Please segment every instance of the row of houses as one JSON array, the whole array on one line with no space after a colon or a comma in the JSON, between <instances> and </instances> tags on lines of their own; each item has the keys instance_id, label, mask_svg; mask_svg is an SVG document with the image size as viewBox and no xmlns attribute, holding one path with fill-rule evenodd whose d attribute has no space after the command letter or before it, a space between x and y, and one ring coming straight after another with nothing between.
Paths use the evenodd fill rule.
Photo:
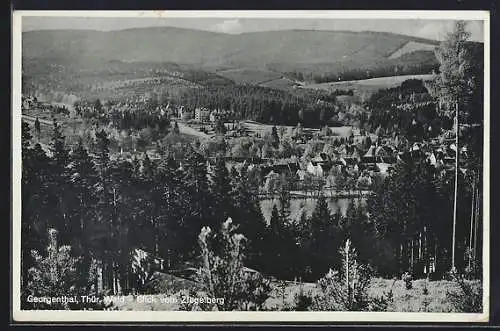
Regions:
<instances>
[{"instance_id":1,"label":"row of houses","mask_svg":"<svg viewBox=\"0 0 500 331\"><path fill-rule=\"evenodd\" d=\"M209 123L207 122L214 123L220 119L225 120L228 116L228 111L221 109L211 109L204 107L198 107L194 109L194 110L184 106L178 106L176 115L180 119L186 121L194 119L198 122L205 123Z\"/></svg>"}]
</instances>

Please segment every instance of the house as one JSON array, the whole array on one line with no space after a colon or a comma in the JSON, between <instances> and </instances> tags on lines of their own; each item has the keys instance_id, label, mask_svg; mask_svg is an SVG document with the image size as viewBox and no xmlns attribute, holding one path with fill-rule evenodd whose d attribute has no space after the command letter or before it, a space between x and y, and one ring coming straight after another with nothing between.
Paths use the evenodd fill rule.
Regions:
<instances>
[{"instance_id":1,"label":"house","mask_svg":"<svg viewBox=\"0 0 500 331\"><path fill-rule=\"evenodd\" d=\"M353 159L354 158L358 160L358 163L361 159L361 155L359 150L356 146L352 146L352 151L350 155Z\"/></svg>"},{"instance_id":2,"label":"house","mask_svg":"<svg viewBox=\"0 0 500 331\"><path fill-rule=\"evenodd\" d=\"M369 164L364 164L360 167L362 171L374 172L375 173L380 172L380 168L378 167L376 163L367 163Z\"/></svg>"},{"instance_id":3,"label":"house","mask_svg":"<svg viewBox=\"0 0 500 331\"><path fill-rule=\"evenodd\" d=\"M209 121L210 117L210 113L211 114L209 110L205 108L196 108L194 113L194 117L196 121L202 122L206 122Z\"/></svg>"},{"instance_id":4,"label":"house","mask_svg":"<svg viewBox=\"0 0 500 331\"><path fill-rule=\"evenodd\" d=\"M359 160L357 158L349 157L345 156L347 157L342 157L340 160L344 166L344 167L348 167L348 168L352 167L357 164Z\"/></svg>"},{"instance_id":5,"label":"house","mask_svg":"<svg viewBox=\"0 0 500 331\"><path fill-rule=\"evenodd\" d=\"M306 175L306 171L305 171L301 169L299 169L298 171L297 169L296 175L298 176L299 180L303 181L304 180Z\"/></svg>"},{"instance_id":6,"label":"house","mask_svg":"<svg viewBox=\"0 0 500 331\"><path fill-rule=\"evenodd\" d=\"M376 156L382 157L386 156L390 156L394 154L394 150L390 147L386 145L381 145L377 147L376 148L374 154Z\"/></svg>"},{"instance_id":7,"label":"house","mask_svg":"<svg viewBox=\"0 0 500 331\"><path fill-rule=\"evenodd\" d=\"M368 151L363 155L362 159L361 159L363 163L376 163L377 159L375 153L376 149L374 145L371 145Z\"/></svg>"},{"instance_id":8,"label":"house","mask_svg":"<svg viewBox=\"0 0 500 331\"><path fill-rule=\"evenodd\" d=\"M273 171L271 170L268 174L264 176L265 180L264 186L264 190L267 192L271 192L274 191L276 183L279 178L279 175Z\"/></svg>"},{"instance_id":9,"label":"house","mask_svg":"<svg viewBox=\"0 0 500 331\"><path fill-rule=\"evenodd\" d=\"M330 157L325 153L320 153L316 155L311 161L312 162L315 164L319 164L323 165L330 162Z\"/></svg>"},{"instance_id":10,"label":"house","mask_svg":"<svg viewBox=\"0 0 500 331\"><path fill-rule=\"evenodd\" d=\"M343 144L345 145L342 145L338 151L339 155L346 156L350 154L350 150L348 145L347 144Z\"/></svg>"},{"instance_id":11,"label":"house","mask_svg":"<svg viewBox=\"0 0 500 331\"><path fill-rule=\"evenodd\" d=\"M390 169L391 169L392 165L393 164L385 163L376 163L377 171L385 175L386 174L388 174Z\"/></svg>"},{"instance_id":12,"label":"house","mask_svg":"<svg viewBox=\"0 0 500 331\"><path fill-rule=\"evenodd\" d=\"M437 159L434 153L432 152L430 153L428 153L427 158L427 162L428 160L429 164L435 167L437 166Z\"/></svg>"},{"instance_id":13,"label":"house","mask_svg":"<svg viewBox=\"0 0 500 331\"><path fill-rule=\"evenodd\" d=\"M272 172L278 174L286 174L295 175L298 169L299 171L300 167L298 161L280 161L282 162L278 162L264 166L261 169L263 174L268 174Z\"/></svg>"},{"instance_id":14,"label":"house","mask_svg":"<svg viewBox=\"0 0 500 331\"><path fill-rule=\"evenodd\" d=\"M383 157L377 156L377 162L382 163L384 163L393 164L397 162L397 156L392 155L388 156L381 156Z\"/></svg>"},{"instance_id":15,"label":"house","mask_svg":"<svg viewBox=\"0 0 500 331\"><path fill-rule=\"evenodd\" d=\"M187 109L183 106L180 106L178 109L178 118L182 119L183 120L188 120L193 118L193 112Z\"/></svg>"},{"instance_id":16,"label":"house","mask_svg":"<svg viewBox=\"0 0 500 331\"><path fill-rule=\"evenodd\" d=\"M314 163L311 161L309 161L306 168L306 171L311 174L315 176L323 176L324 174L324 172L322 167L320 164Z\"/></svg>"}]
</instances>

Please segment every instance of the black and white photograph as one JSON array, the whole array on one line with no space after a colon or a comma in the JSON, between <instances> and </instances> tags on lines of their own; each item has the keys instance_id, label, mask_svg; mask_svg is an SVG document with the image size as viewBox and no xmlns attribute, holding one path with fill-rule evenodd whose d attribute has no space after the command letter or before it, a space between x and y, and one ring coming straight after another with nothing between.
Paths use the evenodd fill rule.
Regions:
<instances>
[{"instance_id":1,"label":"black and white photograph","mask_svg":"<svg viewBox=\"0 0 500 331\"><path fill-rule=\"evenodd\" d=\"M13 15L13 198L13 311L15 321L317 321L488 322L489 288L489 134L489 14L485 11L294 11L165 11L161 12L19 11Z\"/></svg>"}]
</instances>

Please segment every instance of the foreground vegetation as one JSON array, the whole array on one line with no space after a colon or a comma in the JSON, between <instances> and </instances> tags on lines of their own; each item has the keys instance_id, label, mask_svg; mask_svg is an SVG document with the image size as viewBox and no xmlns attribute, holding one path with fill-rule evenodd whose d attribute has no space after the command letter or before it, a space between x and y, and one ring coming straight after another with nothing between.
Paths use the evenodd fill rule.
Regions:
<instances>
[{"instance_id":1,"label":"foreground vegetation","mask_svg":"<svg viewBox=\"0 0 500 331\"><path fill-rule=\"evenodd\" d=\"M406 290L404 281L376 278L371 281L368 291L371 296L381 296L393 289L393 302L388 306L386 311L399 312L433 312L437 313L464 312L459 305L454 305L450 299L449 293L460 293L460 289L456 283L451 281L431 281L425 285L426 279L415 280L413 289ZM278 282L273 282L271 286L270 298L266 300L264 310L283 310L289 307L293 307L297 305L296 298L303 292L311 294L311 297L321 291L314 283L294 284L289 283L284 287ZM106 302L114 302L113 306L120 310L147 311L158 311L181 310L181 305L177 303L161 302L169 300L160 298L170 298L174 296L180 296L184 293L189 293L188 291L171 293L167 292L150 295L154 298L151 303L144 302L131 295L116 300L107 297ZM423 294L427 285L428 295ZM478 288L478 283L476 280L474 287Z\"/></svg>"}]
</instances>

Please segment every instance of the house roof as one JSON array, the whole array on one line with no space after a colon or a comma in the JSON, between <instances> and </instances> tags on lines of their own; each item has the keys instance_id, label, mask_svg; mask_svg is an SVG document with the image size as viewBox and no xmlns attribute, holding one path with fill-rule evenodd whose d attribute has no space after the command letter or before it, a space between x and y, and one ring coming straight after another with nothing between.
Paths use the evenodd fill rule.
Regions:
<instances>
[{"instance_id":1,"label":"house roof","mask_svg":"<svg viewBox=\"0 0 500 331\"><path fill-rule=\"evenodd\" d=\"M316 155L311 161L316 162L325 162L329 160L329 158L327 154L325 153L320 153Z\"/></svg>"},{"instance_id":2,"label":"house roof","mask_svg":"<svg viewBox=\"0 0 500 331\"><path fill-rule=\"evenodd\" d=\"M375 156L375 149L374 145L371 145L368 151L365 153L364 157L371 157Z\"/></svg>"}]
</instances>

